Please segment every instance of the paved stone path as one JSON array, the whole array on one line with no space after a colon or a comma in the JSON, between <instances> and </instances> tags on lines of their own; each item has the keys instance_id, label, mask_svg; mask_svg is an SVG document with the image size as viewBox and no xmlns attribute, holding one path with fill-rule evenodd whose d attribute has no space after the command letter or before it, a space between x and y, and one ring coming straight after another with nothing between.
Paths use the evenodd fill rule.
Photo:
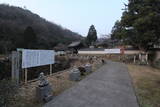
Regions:
<instances>
[{"instance_id":1,"label":"paved stone path","mask_svg":"<svg viewBox=\"0 0 160 107\"><path fill-rule=\"evenodd\" d=\"M70 89L66 91L60 95L56 97L50 102L44 105L44 107L139 107L137 101L133 88L132 84L131 83L131 79L128 72L127 71L127 67L123 64L118 63L114 62L107 62L107 64L102 67L96 72L93 73L88 76L83 80L78 83L77 85Z\"/></svg>"}]
</instances>

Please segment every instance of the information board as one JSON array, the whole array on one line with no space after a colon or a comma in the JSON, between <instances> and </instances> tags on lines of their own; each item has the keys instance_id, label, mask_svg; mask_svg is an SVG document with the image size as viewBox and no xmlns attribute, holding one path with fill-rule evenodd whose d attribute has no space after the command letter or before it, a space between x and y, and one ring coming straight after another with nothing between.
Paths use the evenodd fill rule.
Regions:
<instances>
[{"instance_id":1,"label":"information board","mask_svg":"<svg viewBox=\"0 0 160 107\"><path fill-rule=\"evenodd\" d=\"M35 50L23 49L22 52L22 68L27 68L41 66L45 65L54 64L55 60L55 52L52 50Z\"/></svg>"},{"instance_id":2,"label":"information board","mask_svg":"<svg viewBox=\"0 0 160 107\"><path fill-rule=\"evenodd\" d=\"M110 54L120 54L121 52L121 50L117 48L118 49L105 49L105 53Z\"/></svg>"}]
</instances>

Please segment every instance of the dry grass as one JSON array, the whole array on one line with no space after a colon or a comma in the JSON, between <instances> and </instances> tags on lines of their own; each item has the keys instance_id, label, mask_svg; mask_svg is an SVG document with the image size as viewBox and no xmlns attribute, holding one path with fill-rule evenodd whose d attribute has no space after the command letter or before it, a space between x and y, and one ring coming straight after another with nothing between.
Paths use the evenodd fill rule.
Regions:
<instances>
[{"instance_id":1,"label":"dry grass","mask_svg":"<svg viewBox=\"0 0 160 107\"><path fill-rule=\"evenodd\" d=\"M53 91L53 95L56 96L60 94L66 90L70 88L76 84L76 82L72 81L69 80L69 72L72 68L66 70L65 71L59 72L47 77L47 79L52 87ZM42 104L36 101L35 98L35 89L38 85L38 81L34 81L36 82L31 82L27 84L22 86L20 89L20 94L18 98L17 96L17 100L20 102L20 106L15 106L18 107L41 107L42 105ZM93 71L95 71L102 65L100 61L100 60L98 61L94 61L96 62L92 63ZM83 61L79 61L73 62L75 63L71 67L76 66L76 67L84 65L89 62L87 61L85 61L81 60ZM82 80L84 77L86 76L82 77Z\"/></svg>"},{"instance_id":2,"label":"dry grass","mask_svg":"<svg viewBox=\"0 0 160 107\"><path fill-rule=\"evenodd\" d=\"M73 81L71 81L67 78L69 78L69 73L68 71L64 71L64 72L53 74L55 75L49 76L48 75L47 79L52 87L53 91L53 95L56 96L63 92L65 90L73 86L76 83ZM38 85L38 81L34 81L36 82L32 82L25 85L20 88L20 96L22 97L19 97L24 99L21 100L23 104L23 100L25 100L25 104L28 104L36 106L36 107L42 105L40 104L35 99L35 89Z\"/></svg>"},{"instance_id":3,"label":"dry grass","mask_svg":"<svg viewBox=\"0 0 160 107\"><path fill-rule=\"evenodd\" d=\"M147 66L132 65L128 65L129 73L131 74L133 81L133 82L138 99L141 107L160 107L160 70Z\"/></svg>"}]
</instances>

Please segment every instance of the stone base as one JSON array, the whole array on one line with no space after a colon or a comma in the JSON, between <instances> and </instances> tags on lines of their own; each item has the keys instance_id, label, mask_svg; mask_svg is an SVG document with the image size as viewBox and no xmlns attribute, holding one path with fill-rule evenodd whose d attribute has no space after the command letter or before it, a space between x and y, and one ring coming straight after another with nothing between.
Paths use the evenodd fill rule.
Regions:
<instances>
[{"instance_id":1,"label":"stone base","mask_svg":"<svg viewBox=\"0 0 160 107\"><path fill-rule=\"evenodd\" d=\"M77 72L71 72L69 76L70 80L75 81L79 81L80 79L80 74L81 76L80 72L81 71Z\"/></svg>"},{"instance_id":2,"label":"stone base","mask_svg":"<svg viewBox=\"0 0 160 107\"><path fill-rule=\"evenodd\" d=\"M85 71L88 73L92 72L92 66L90 65L86 65L85 67Z\"/></svg>"},{"instance_id":3,"label":"stone base","mask_svg":"<svg viewBox=\"0 0 160 107\"><path fill-rule=\"evenodd\" d=\"M42 101L47 102L51 100L52 100L53 96L52 91L52 89L50 85L46 85L48 86L40 87L36 87L36 97L38 101Z\"/></svg>"}]
</instances>

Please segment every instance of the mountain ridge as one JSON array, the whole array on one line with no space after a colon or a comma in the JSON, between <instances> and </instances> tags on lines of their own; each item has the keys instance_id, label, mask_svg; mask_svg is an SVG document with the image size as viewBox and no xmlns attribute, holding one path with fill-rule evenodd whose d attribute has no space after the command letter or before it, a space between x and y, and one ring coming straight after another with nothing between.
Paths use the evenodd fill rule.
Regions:
<instances>
[{"instance_id":1,"label":"mountain ridge","mask_svg":"<svg viewBox=\"0 0 160 107\"><path fill-rule=\"evenodd\" d=\"M4 4L0 4L0 46L5 48L6 46L8 47L10 48L11 47L6 45L14 44L12 45L14 45L11 49L1 49L0 51L10 51L16 48L18 48L17 43L19 42L18 39L22 37L23 34L25 29L29 26L32 27L36 35L38 40L38 44L39 44L37 48L43 49L51 49L55 46L60 43L67 44L71 43L72 41L76 41L82 39L82 37L81 35L54 23L47 20L34 13L33 13L29 10L18 7L8 5Z\"/></svg>"}]
</instances>

